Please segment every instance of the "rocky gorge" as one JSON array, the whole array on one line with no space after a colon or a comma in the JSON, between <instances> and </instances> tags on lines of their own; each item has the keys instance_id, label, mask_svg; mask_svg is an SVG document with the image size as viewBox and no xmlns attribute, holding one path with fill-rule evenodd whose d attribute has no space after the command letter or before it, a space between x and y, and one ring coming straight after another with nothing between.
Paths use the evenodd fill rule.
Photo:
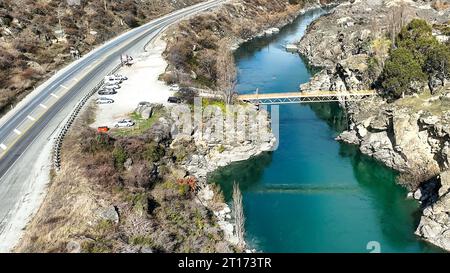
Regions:
<instances>
[{"instance_id":1,"label":"rocky gorge","mask_svg":"<svg viewBox=\"0 0 450 273\"><path fill-rule=\"evenodd\" d=\"M378 96L358 102L341 102L348 114L349 124L348 129L338 136L337 140L357 145L362 153L373 157L388 166L400 172L399 181L412 192L408 195L422 203L423 214L415 234L446 250L450 250L450 225L449 216L450 208L447 172L449 166L450 122L449 107L450 85L445 84L436 88L432 94L428 91L418 95L411 95L392 101ZM372 84L381 72L369 62L375 55L382 63L387 59L390 46L384 36L392 29L393 21L392 16L400 13L403 25L413 18L422 18L434 25L447 23L450 13L448 8L438 9L433 1L352 1L340 5L327 15L319 19L309 27L308 32L299 44L299 52L309 60L310 65L321 69L310 82L301 86L301 91L332 90L346 92L353 90L366 90L372 88ZM435 29L433 34L443 42L449 38Z\"/></svg>"}]
</instances>

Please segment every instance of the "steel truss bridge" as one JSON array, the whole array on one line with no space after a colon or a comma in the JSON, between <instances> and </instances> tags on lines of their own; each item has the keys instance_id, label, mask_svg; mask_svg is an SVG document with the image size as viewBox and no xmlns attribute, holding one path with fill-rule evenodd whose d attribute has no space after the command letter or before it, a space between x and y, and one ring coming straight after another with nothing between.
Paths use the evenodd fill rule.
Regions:
<instances>
[{"instance_id":1,"label":"steel truss bridge","mask_svg":"<svg viewBox=\"0 0 450 273\"><path fill-rule=\"evenodd\" d=\"M262 105L290 104L307 103L341 102L342 101L358 101L365 98L374 96L377 94L375 90L359 90L357 91L325 91L303 92L289 92L271 93L259 94L258 92L255 94L239 95L238 99L244 102Z\"/></svg>"}]
</instances>

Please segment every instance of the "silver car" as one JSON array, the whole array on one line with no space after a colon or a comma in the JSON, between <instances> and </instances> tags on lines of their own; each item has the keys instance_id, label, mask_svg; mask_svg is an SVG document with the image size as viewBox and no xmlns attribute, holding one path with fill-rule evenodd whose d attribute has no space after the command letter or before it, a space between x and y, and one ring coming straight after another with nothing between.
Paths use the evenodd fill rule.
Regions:
<instances>
[{"instance_id":1,"label":"silver car","mask_svg":"<svg viewBox=\"0 0 450 273\"><path fill-rule=\"evenodd\" d=\"M98 104L109 104L114 103L114 100L109 98L101 97L97 99L96 102Z\"/></svg>"},{"instance_id":2,"label":"silver car","mask_svg":"<svg viewBox=\"0 0 450 273\"><path fill-rule=\"evenodd\" d=\"M122 119L124 120L117 121L114 125L115 128L124 127L130 127L135 125L135 122L130 119Z\"/></svg>"},{"instance_id":3,"label":"silver car","mask_svg":"<svg viewBox=\"0 0 450 273\"><path fill-rule=\"evenodd\" d=\"M118 89L120 88L120 85L114 84L106 84L103 86L103 90L104 89L108 90L115 89L113 90Z\"/></svg>"}]
</instances>

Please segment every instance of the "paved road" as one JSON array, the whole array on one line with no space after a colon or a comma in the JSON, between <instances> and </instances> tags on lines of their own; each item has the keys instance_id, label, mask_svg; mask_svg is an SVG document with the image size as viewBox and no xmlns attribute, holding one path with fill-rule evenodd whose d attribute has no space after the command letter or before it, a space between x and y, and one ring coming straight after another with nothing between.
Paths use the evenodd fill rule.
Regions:
<instances>
[{"instance_id":1,"label":"paved road","mask_svg":"<svg viewBox=\"0 0 450 273\"><path fill-rule=\"evenodd\" d=\"M36 90L24 103L20 104L1 120L0 126L0 252L7 251L7 237L25 223L25 216L23 211L35 209L31 204L25 209L23 204L33 198L40 199L36 192L40 187L35 179L35 175L40 166L35 166L39 156L51 142L55 132L79 100L119 63L121 54L133 55L142 51L146 44L168 26L186 17L219 5L225 0L211 0L167 15L126 33L98 48L59 72Z\"/></svg>"}]
</instances>

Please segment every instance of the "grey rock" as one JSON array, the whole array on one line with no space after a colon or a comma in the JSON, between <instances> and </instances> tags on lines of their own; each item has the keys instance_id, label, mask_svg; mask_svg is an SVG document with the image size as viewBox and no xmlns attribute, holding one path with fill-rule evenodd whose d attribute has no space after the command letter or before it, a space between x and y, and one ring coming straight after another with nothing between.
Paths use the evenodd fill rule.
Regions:
<instances>
[{"instance_id":1,"label":"grey rock","mask_svg":"<svg viewBox=\"0 0 450 273\"><path fill-rule=\"evenodd\" d=\"M218 242L215 247L215 252L218 253L233 253L233 251L230 247L229 243L221 241L222 242Z\"/></svg>"},{"instance_id":2,"label":"grey rock","mask_svg":"<svg viewBox=\"0 0 450 273\"><path fill-rule=\"evenodd\" d=\"M119 216L117 209L115 206L111 206L107 208L100 213L100 217L113 223L118 224L120 219Z\"/></svg>"},{"instance_id":3,"label":"grey rock","mask_svg":"<svg viewBox=\"0 0 450 273\"><path fill-rule=\"evenodd\" d=\"M71 241L67 243L66 247L66 251L69 253L81 253L81 247L80 243L79 243L75 241Z\"/></svg>"},{"instance_id":4,"label":"grey rock","mask_svg":"<svg viewBox=\"0 0 450 273\"><path fill-rule=\"evenodd\" d=\"M124 163L124 168L128 171L130 171L132 168L133 162L131 158L128 158Z\"/></svg>"}]
</instances>

